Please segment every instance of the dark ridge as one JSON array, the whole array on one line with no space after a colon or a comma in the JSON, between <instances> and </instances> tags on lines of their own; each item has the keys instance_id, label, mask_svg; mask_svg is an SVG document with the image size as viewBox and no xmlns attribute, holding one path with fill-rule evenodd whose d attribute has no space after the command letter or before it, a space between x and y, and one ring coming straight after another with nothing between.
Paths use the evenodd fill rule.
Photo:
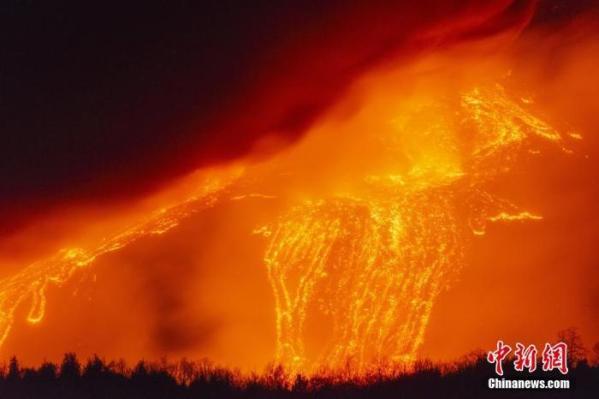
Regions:
<instances>
[{"instance_id":1,"label":"dark ridge","mask_svg":"<svg viewBox=\"0 0 599 399\"><path fill-rule=\"evenodd\" d=\"M108 362L94 356L82 365L74 354L66 354L61 364L45 363L37 368L20 368L16 357L0 369L0 398L227 398L381 398L495 398L499 397L596 398L596 385L599 380L599 363L590 364L585 358L570 366L570 371L566 377L556 372L543 372L540 365L534 373L515 372L512 367L505 367L504 379L517 379L570 380L570 389L521 390L513 389L492 390L488 388L488 380L495 377L493 366L487 363L483 354L473 355L466 360L450 364L436 365L428 361L418 362L414 370L409 372L399 369L384 373L375 370L358 378L341 373L333 374L322 373L315 376L289 376L281 367L272 367L263 373L243 376L238 372L213 366L209 363L182 360L177 363L160 362L152 363L141 361L131 369L124 361Z\"/></svg>"}]
</instances>

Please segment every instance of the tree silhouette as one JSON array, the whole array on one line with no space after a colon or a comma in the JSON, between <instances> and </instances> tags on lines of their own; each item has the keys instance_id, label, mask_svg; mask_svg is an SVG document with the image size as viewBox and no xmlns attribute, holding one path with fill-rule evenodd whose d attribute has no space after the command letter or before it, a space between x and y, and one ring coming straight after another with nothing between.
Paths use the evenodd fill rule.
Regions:
<instances>
[{"instance_id":1,"label":"tree silhouette","mask_svg":"<svg viewBox=\"0 0 599 399\"><path fill-rule=\"evenodd\" d=\"M54 364L49 362L45 362L39 367L38 372L39 376L44 380L49 381L55 380L57 377L57 366Z\"/></svg>"},{"instance_id":2,"label":"tree silhouette","mask_svg":"<svg viewBox=\"0 0 599 399\"><path fill-rule=\"evenodd\" d=\"M18 362L17 358L14 356L10 359L7 377L8 382L9 381L16 381L20 379L20 371Z\"/></svg>"},{"instance_id":3,"label":"tree silhouette","mask_svg":"<svg viewBox=\"0 0 599 399\"><path fill-rule=\"evenodd\" d=\"M596 342L594 346L593 347L593 354L591 359L591 363L596 366L599 365L599 342Z\"/></svg>"},{"instance_id":4,"label":"tree silhouette","mask_svg":"<svg viewBox=\"0 0 599 399\"><path fill-rule=\"evenodd\" d=\"M10 361L6 373L0 373L0 399L6 399L164 399L190 399L194 398L225 399L301 399L318 398L327 399L342 398L355 399L370 398L385 399L434 397L469 398L527 397L530 391L508 391L496 392L487 388L487 379L496 377L492 365L487 363L483 354L471 354L458 362L441 365L422 360L414 369L389 372L375 370L359 376L327 372L311 376L289 376L282 367L272 366L263 374L254 374L245 377L231 370L212 366L206 362L197 363L183 360L175 364L164 361L156 363L140 361L131 370L121 361L108 363L96 356L91 357L82 368L75 354L66 354L59 367L46 361L37 368L21 368L15 356ZM599 367L580 360L566 376L537 369L534 373L519 373L507 367L505 379L569 379L575 383L574 389L566 391L544 391L542 397L596 398ZM563 336L570 339L572 334Z\"/></svg>"},{"instance_id":5,"label":"tree silhouette","mask_svg":"<svg viewBox=\"0 0 599 399\"><path fill-rule=\"evenodd\" d=\"M75 379L79 377L81 373L81 367L79 361L74 353L67 353L64 357L60 369L60 377L64 379Z\"/></svg>"},{"instance_id":6,"label":"tree silhouette","mask_svg":"<svg viewBox=\"0 0 599 399\"><path fill-rule=\"evenodd\" d=\"M587 351L584 346L580 335L578 331L575 327L571 327L566 329L562 330L557 333L558 340L563 342L567 344L568 348L568 361L572 364L576 364L580 361L586 358Z\"/></svg>"}]
</instances>

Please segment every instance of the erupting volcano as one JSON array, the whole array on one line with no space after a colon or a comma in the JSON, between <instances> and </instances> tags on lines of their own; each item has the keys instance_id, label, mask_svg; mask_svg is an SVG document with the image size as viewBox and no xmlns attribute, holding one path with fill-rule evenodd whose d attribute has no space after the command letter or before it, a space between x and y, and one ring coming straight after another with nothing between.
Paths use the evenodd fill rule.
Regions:
<instances>
[{"instance_id":1,"label":"erupting volcano","mask_svg":"<svg viewBox=\"0 0 599 399\"><path fill-rule=\"evenodd\" d=\"M29 360L45 359L47 354L28 349L18 337L24 331L44 331L45 325L77 324L77 315L60 313L74 303L104 303L89 311L108 329L78 336L76 343L88 353L108 353L123 320L140 325L133 338L123 333L119 349L133 343L128 358L174 356L216 357L215 361L253 371L269 362L283 367L290 375L347 372L354 375L411 367L428 355L445 361L495 340L478 313L470 317L464 304L481 300L496 324L507 320L502 309L507 297L517 298L518 288L506 288L510 281L527 280L522 302L537 302L543 287L551 287L562 312L591 332L598 319L590 315L597 306L586 278L569 281L580 295L564 301L568 289L555 289L559 271L577 263L588 275L593 258L586 247L596 231L596 220L586 218L596 192L588 185L593 175L586 163L598 147L589 131L596 127L590 95L583 89L597 82L584 74L597 47L595 42L577 45L559 66L546 67L558 77L551 81L543 63L564 49L554 37L547 49L536 30L523 32L534 17L535 3L503 4L450 13L420 19L399 29L378 7L371 15L359 8L332 7L324 17L339 24L356 49L317 18L304 28L313 52L303 51L295 32L279 42L260 30L255 38L273 47L268 56L243 55L257 66L222 85L222 99L210 91L205 104L195 103L197 91L186 92L189 110L202 114L187 125L203 129L198 139L178 124L179 105L161 106L168 117L143 116L143 126L152 131L154 119L186 132L172 138L164 133L168 148L157 138L142 155L143 140L154 140L151 134L120 144L113 161L124 168L122 185L117 173L89 184L91 194L105 191L110 199L61 205L61 195L54 195L47 219L32 212L24 229L0 237L0 249L19 247L0 259L12 265L0 277L0 354L29 353ZM545 320L550 304L536 318L528 306L515 320L530 320L528 340L541 340L554 325ZM115 292L91 292L101 268L111 269L106 282L128 267L132 269L120 284L124 294L117 295L119 284L101 286ZM380 19L377 32L352 36L349 21L361 21L360 13ZM234 348L248 347L247 331L263 340L256 344L258 361L235 360ZM580 107L570 105L561 92L571 86L583 93ZM140 158L127 170L128 146L140 146ZM86 295L69 300L55 293L80 288ZM522 332L514 321L501 332L511 338ZM160 162L174 153L180 157L171 170ZM157 259L151 268L136 258L140 252ZM94 181L92 165L74 181ZM579 236L562 239L562 230L573 228ZM461 324L474 331L469 337L459 338ZM560 197L555 181L571 183ZM319 31L329 31L331 39L319 44ZM243 297L236 290L261 286ZM146 185L146 171L160 182ZM67 334L58 346L76 342ZM280 9L281 29L289 16ZM112 145L100 135L96 145ZM200 326L196 335L180 332ZM47 334L59 336L65 331L55 328ZM160 102L153 98L146 103L151 108ZM135 192L134 178L144 181ZM530 63L519 62L530 51ZM480 341L468 342L481 330ZM205 222L200 230L185 228ZM211 73L220 66L205 67Z\"/></svg>"},{"instance_id":2,"label":"erupting volcano","mask_svg":"<svg viewBox=\"0 0 599 399\"><path fill-rule=\"evenodd\" d=\"M199 184L198 190L183 200L157 210L147 218L89 248L65 248L52 258L34 263L15 275L1 281L2 335L4 341L12 325L16 307L31 296L32 300L27 318L30 323L39 323L44 316L45 291L48 284L63 284L77 269L91 266L96 258L110 252L117 251L146 236L165 234L185 219L221 201L244 200L247 196L273 198L287 195L270 186L270 194L252 194L252 186L264 187L264 175L279 175L282 165L290 173L312 173L329 169L331 164L353 162L360 166L333 177L319 194L311 193L301 200L289 197L290 208L269 225L257 228L254 232L264 235L268 241L264 259L274 297L276 320L276 361L293 371L306 371L325 366L333 370L349 366L358 372L383 365L413 362L421 344L436 297L458 275L463 265L463 254L471 234L484 235L486 222L537 220L542 218L488 192L484 186L500 174L509 173L516 159L534 149L535 140L552 142L565 152L563 135L527 110L525 102L509 95L500 84L470 88L464 91L403 96L399 94L374 92L356 115L332 127L324 122L300 144L283 155L251 167L211 171ZM322 314L330 325L328 341L314 358L308 357L304 346L304 325L313 312ZM322 140L339 140L361 147L359 152L349 154L343 151L303 171L294 162L323 145ZM380 96L390 101L381 108ZM310 182L303 189L311 190Z\"/></svg>"}]
</instances>

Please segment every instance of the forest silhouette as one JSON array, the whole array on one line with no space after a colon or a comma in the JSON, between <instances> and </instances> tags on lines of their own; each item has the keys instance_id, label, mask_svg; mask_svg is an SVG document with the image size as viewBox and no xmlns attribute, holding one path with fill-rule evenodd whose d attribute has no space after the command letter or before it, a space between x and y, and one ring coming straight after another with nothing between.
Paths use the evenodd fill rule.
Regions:
<instances>
[{"instance_id":1,"label":"forest silhouette","mask_svg":"<svg viewBox=\"0 0 599 399\"><path fill-rule=\"evenodd\" d=\"M214 366L205 361L195 362L183 359L176 363L140 361L137 365L129 368L123 360L107 362L95 356L81 364L75 354L67 353L60 364L45 362L36 368L21 368L15 356L0 369L0 398L198 398L273 398L381 398L477 398L526 397L595 398L599 381L599 362L581 357L571 361L569 373L565 376L557 372L545 372L540 365L534 373L515 372L509 361L505 363L505 379L517 379L570 380L570 389L510 389L492 390L488 388L488 379L496 377L492 365L487 362L483 352L477 352L451 364L434 364L429 361L418 361L410 371L400 367L375 370L355 377L350 371L322 372L309 377L288 375L281 367L271 367L261 374L243 375L239 372Z\"/></svg>"}]
</instances>

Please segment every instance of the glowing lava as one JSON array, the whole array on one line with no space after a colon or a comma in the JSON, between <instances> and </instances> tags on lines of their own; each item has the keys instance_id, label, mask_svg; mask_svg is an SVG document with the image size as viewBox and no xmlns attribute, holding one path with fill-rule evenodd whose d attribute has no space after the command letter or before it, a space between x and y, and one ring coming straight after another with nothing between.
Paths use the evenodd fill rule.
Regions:
<instances>
[{"instance_id":1,"label":"glowing lava","mask_svg":"<svg viewBox=\"0 0 599 399\"><path fill-rule=\"evenodd\" d=\"M12 326L16 309L21 303L30 298L32 302L27 318L28 322L35 324L40 322L44 317L46 301L45 294L48 284L61 285L68 281L78 269L86 267L93 263L95 259L102 255L121 249L144 237L164 234L179 224L181 220L212 205L219 199L218 195L238 176L239 170L232 171L228 170L220 173L216 172L211 176L200 183L200 188L184 200L160 209L137 223L103 240L95 246L89 249L79 248L68 248L60 250L54 257L33 263L16 274L0 280L0 346L4 342Z\"/></svg>"},{"instance_id":2,"label":"glowing lava","mask_svg":"<svg viewBox=\"0 0 599 399\"><path fill-rule=\"evenodd\" d=\"M374 133L392 156L400 157L402 150L408 160L405 173L381 174L359 174L368 168L367 163L350 178L364 181L365 186L359 190L303 202L281 217L277 222L257 230L269 238L265 260L276 303L277 360L293 372L321 367L337 370L346 367L359 373L373 367L385 370L386 365L414 362L423 338L436 297L453 279L461 268L469 234L483 235L486 222L540 220L540 216L519 209L509 201L497 198L485 190L485 184L501 173L506 173L520 152L534 138L560 143L563 139L557 131L528 112L508 96L502 86L472 88L460 94L458 99L432 99L408 101L395 110L399 116L392 118L388 128ZM321 312L329 322L330 338L317 358L309 358L305 346L305 325L313 312ZM418 146L406 144L413 134L418 136ZM372 113L384 117L385 113L378 109Z\"/></svg>"},{"instance_id":3,"label":"glowing lava","mask_svg":"<svg viewBox=\"0 0 599 399\"><path fill-rule=\"evenodd\" d=\"M284 198L289 207L269 224L255 230L267 238L264 260L275 302L276 332L276 360L291 371L312 371L320 367L335 369L348 366L357 372L390 364L411 362L417 357L437 295L454 280L463 265L463 256L471 234L484 235L486 223L537 220L542 218L490 193L487 184L510 169L519 155L532 151L534 141L555 143L565 152L562 134L527 110L528 102L512 99L501 85L481 85L456 91L413 90L416 94L400 96L392 90L367 96L361 109L350 117L321 123L308 132L304 141L273 158L244 170L218 172L198 184L199 189L179 201L171 202L138 223L86 248L66 248L51 258L31 264L17 274L0 280L0 345L4 342L11 328L18 305L31 298L31 306L27 319L36 324L44 318L45 292L49 284L62 285L79 269L92 264L98 257L123 248L141 238L166 233L188 217L224 200ZM318 313L327 324L319 327L330 332L318 350L306 349L306 326ZM292 176L286 185L278 182L269 195L256 193L276 176Z\"/></svg>"}]
</instances>

